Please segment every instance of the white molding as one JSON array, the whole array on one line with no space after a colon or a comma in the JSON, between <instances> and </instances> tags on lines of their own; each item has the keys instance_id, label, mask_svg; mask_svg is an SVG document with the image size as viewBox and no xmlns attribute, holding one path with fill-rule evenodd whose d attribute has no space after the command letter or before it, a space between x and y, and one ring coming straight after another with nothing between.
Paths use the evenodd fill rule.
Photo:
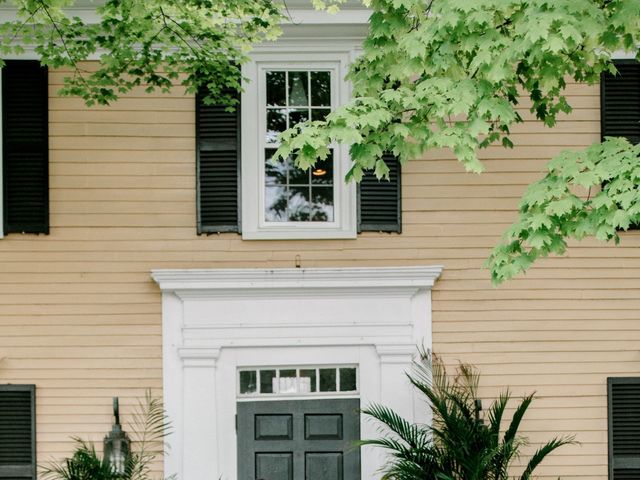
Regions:
<instances>
[{"instance_id":1,"label":"white molding","mask_svg":"<svg viewBox=\"0 0 640 480\"><path fill-rule=\"evenodd\" d=\"M638 52L636 51L630 51L618 50L613 52L612 52L610 56L611 60L634 60L637 58Z\"/></svg>"},{"instance_id":2,"label":"white molding","mask_svg":"<svg viewBox=\"0 0 640 480\"><path fill-rule=\"evenodd\" d=\"M165 459L165 475L177 474L181 480L235 479L237 475L237 453L235 427L237 372L239 368L281 365L295 366L349 364L359 367L359 388L361 403L383 402L414 422L428 421L426 408L404 375L416 353L416 345L431 348L431 288L443 269L439 266L419 267L324 268L312 269L226 269L155 270L150 273L163 293L163 378L165 406L174 426L174 433L169 437L170 453ZM385 458L375 449L362 449L361 480L377 479ZM363 418L361 424L363 439L377 435L375 424Z\"/></svg>"},{"instance_id":3,"label":"white molding","mask_svg":"<svg viewBox=\"0 0 640 480\"><path fill-rule=\"evenodd\" d=\"M351 166L347 145L332 145L334 152L334 222L265 222L264 217L264 144L263 140L265 119L263 78L265 70L277 68L329 69L332 73L332 109L345 103L351 98L351 86L344 80L350 64L357 55L359 41L352 39L334 38L326 42L313 39L289 38L270 44L259 45L251 55L251 60L241 68L243 75L248 81L242 94L241 111L242 123L241 127L242 177L242 239L252 240L353 238L357 237L356 188L354 182L345 183L344 179Z\"/></svg>"},{"instance_id":4,"label":"white molding","mask_svg":"<svg viewBox=\"0 0 640 480\"><path fill-rule=\"evenodd\" d=\"M380 287L387 289L391 287L430 288L442 272L442 266L409 266L405 267L372 267L328 268L228 269L160 269L151 271L151 276L158 284L162 291L215 290L221 289L226 290L251 289L251 290L301 288L313 289L322 288L351 289Z\"/></svg>"}]
</instances>

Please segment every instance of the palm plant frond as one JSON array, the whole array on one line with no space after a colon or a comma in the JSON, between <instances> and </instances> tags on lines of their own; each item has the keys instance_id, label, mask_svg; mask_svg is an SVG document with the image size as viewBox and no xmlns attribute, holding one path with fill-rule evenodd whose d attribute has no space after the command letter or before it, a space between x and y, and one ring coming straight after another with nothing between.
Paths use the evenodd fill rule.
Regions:
<instances>
[{"instance_id":1,"label":"palm plant frond","mask_svg":"<svg viewBox=\"0 0 640 480\"><path fill-rule=\"evenodd\" d=\"M575 437L571 436L568 437L554 438L541 447L533 454L519 480L530 480L532 473L543 460L552 452L563 445L576 444Z\"/></svg>"},{"instance_id":2,"label":"palm plant frond","mask_svg":"<svg viewBox=\"0 0 640 480\"><path fill-rule=\"evenodd\" d=\"M403 418L390 408L378 404L374 404L363 410L363 413L379 421L401 438L406 443L413 448L417 447L422 443L423 437L423 433L417 425L412 424Z\"/></svg>"},{"instance_id":3,"label":"palm plant frond","mask_svg":"<svg viewBox=\"0 0 640 480\"><path fill-rule=\"evenodd\" d=\"M126 472L127 480L150 480L152 473L151 467L154 460L165 453L165 437L171 433L171 424L168 420L161 399L153 396L150 391L146 391L144 400L139 401L138 407L132 414L132 421L128 424L133 444L136 446L136 450L130 454L126 466Z\"/></svg>"},{"instance_id":4,"label":"palm plant frond","mask_svg":"<svg viewBox=\"0 0 640 480\"><path fill-rule=\"evenodd\" d=\"M511 422L504 435L503 440L505 443L514 441L523 418L528 408L532 402L535 394L530 394L523 399L516 409Z\"/></svg>"}]
</instances>

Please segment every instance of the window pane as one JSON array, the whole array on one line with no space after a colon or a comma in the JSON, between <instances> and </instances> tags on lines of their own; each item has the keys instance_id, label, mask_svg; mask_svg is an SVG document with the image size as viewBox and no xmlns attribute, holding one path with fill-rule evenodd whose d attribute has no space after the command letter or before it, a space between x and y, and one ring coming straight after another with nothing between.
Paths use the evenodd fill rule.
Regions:
<instances>
[{"instance_id":1,"label":"window pane","mask_svg":"<svg viewBox=\"0 0 640 480\"><path fill-rule=\"evenodd\" d=\"M267 72L266 76L267 98L267 106L286 106L285 85L285 72Z\"/></svg>"},{"instance_id":2,"label":"window pane","mask_svg":"<svg viewBox=\"0 0 640 480\"><path fill-rule=\"evenodd\" d=\"M289 72L289 106L309 106L308 93L308 72Z\"/></svg>"},{"instance_id":3,"label":"window pane","mask_svg":"<svg viewBox=\"0 0 640 480\"><path fill-rule=\"evenodd\" d=\"M320 392L336 392L336 371L335 367L330 369L320 369Z\"/></svg>"},{"instance_id":4,"label":"window pane","mask_svg":"<svg viewBox=\"0 0 640 480\"><path fill-rule=\"evenodd\" d=\"M330 109L312 109L311 112L311 119L315 121L316 120L325 120L326 116L330 113Z\"/></svg>"},{"instance_id":5,"label":"window pane","mask_svg":"<svg viewBox=\"0 0 640 480\"><path fill-rule=\"evenodd\" d=\"M301 369L300 374L300 393L316 392L316 369Z\"/></svg>"},{"instance_id":6,"label":"window pane","mask_svg":"<svg viewBox=\"0 0 640 480\"><path fill-rule=\"evenodd\" d=\"M309 187L290 187L290 192L288 213L289 221L309 221L310 217L311 204L309 196Z\"/></svg>"},{"instance_id":7,"label":"window pane","mask_svg":"<svg viewBox=\"0 0 640 480\"><path fill-rule=\"evenodd\" d=\"M260 370L260 393L274 393L274 380L276 377L276 370Z\"/></svg>"},{"instance_id":8,"label":"window pane","mask_svg":"<svg viewBox=\"0 0 640 480\"><path fill-rule=\"evenodd\" d=\"M308 109L291 109L289 115L289 127L292 127L299 123L309 120L309 113Z\"/></svg>"},{"instance_id":9,"label":"window pane","mask_svg":"<svg viewBox=\"0 0 640 480\"><path fill-rule=\"evenodd\" d=\"M312 184L317 185L333 185L333 158L330 154L326 159L317 161L311 172L311 180Z\"/></svg>"},{"instance_id":10,"label":"window pane","mask_svg":"<svg viewBox=\"0 0 640 480\"><path fill-rule=\"evenodd\" d=\"M306 170L301 169L295 166L293 160L291 159L289 171L289 185L309 185L310 182L309 177L310 177L309 173L310 173L308 169Z\"/></svg>"},{"instance_id":11,"label":"window pane","mask_svg":"<svg viewBox=\"0 0 640 480\"><path fill-rule=\"evenodd\" d=\"M288 370L280 370L279 375L279 393L297 393L298 389L297 386L296 369Z\"/></svg>"},{"instance_id":12,"label":"window pane","mask_svg":"<svg viewBox=\"0 0 640 480\"><path fill-rule=\"evenodd\" d=\"M274 153L275 153L276 149L265 149L265 183L268 185L286 185L286 177L287 167L284 161L280 160L275 163L271 160Z\"/></svg>"},{"instance_id":13,"label":"window pane","mask_svg":"<svg viewBox=\"0 0 640 480\"><path fill-rule=\"evenodd\" d=\"M356 368L340 368L340 392L353 391L357 390L356 381Z\"/></svg>"},{"instance_id":14,"label":"window pane","mask_svg":"<svg viewBox=\"0 0 640 480\"><path fill-rule=\"evenodd\" d=\"M311 72L311 90L312 100L311 104L314 106L328 106L331 104L330 97L330 72Z\"/></svg>"},{"instance_id":15,"label":"window pane","mask_svg":"<svg viewBox=\"0 0 640 480\"><path fill-rule=\"evenodd\" d=\"M271 222L280 222L287 221L287 214L288 196L286 187L282 186L267 186L265 190L265 220Z\"/></svg>"},{"instance_id":16,"label":"window pane","mask_svg":"<svg viewBox=\"0 0 640 480\"><path fill-rule=\"evenodd\" d=\"M330 222L334 221L333 192L333 186L328 186L326 187L312 187L312 194L311 221L319 221Z\"/></svg>"},{"instance_id":17,"label":"window pane","mask_svg":"<svg viewBox=\"0 0 640 480\"><path fill-rule=\"evenodd\" d=\"M255 393L257 390L257 375L256 371L244 371L240 373L240 394L246 394Z\"/></svg>"},{"instance_id":18,"label":"window pane","mask_svg":"<svg viewBox=\"0 0 640 480\"><path fill-rule=\"evenodd\" d=\"M273 143L277 141L278 134L286 130L286 110L282 109L267 109L267 122L266 143Z\"/></svg>"}]
</instances>

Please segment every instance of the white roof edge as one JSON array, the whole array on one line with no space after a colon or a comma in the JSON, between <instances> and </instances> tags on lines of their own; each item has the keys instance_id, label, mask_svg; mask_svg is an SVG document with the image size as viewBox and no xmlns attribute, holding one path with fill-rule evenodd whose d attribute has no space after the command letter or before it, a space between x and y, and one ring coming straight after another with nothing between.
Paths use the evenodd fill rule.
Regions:
<instances>
[{"instance_id":1,"label":"white roof edge","mask_svg":"<svg viewBox=\"0 0 640 480\"><path fill-rule=\"evenodd\" d=\"M289 8L285 13L290 17L288 21L283 22L283 25L324 25L347 24L366 24L372 11L365 8L348 8L342 9L336 14L331 14L326 11L316 10L309 5L309 8ZM78 17L88 23L98 23L100 18L95 9L90 7L70 7L65 9L68 15L72 17ZM0 7L0 22L16 21L16 8L5 7Z\"/></svg>"}]
</instances>

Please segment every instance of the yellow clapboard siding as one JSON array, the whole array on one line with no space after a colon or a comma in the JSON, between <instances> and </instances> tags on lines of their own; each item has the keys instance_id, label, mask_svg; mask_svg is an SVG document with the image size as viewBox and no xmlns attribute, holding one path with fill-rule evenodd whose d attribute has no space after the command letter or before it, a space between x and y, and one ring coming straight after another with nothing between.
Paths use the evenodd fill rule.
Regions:
<instances>
[{"instance_id":1,"label":"yellow clapboard siding","mask_svg":"<svg viewBox=\"0 0 640 480\"><path fill-rule=\"evenodd\" d=\"M105 137L117 137L121 138L138 137L152 138L157 137L182 138L190 138L194 137L193 125L180 123L174 124L169 123L165 124L111 123L52 123L49 124L49 133L50 137L84 136Z\"/></svg>"},{"instance_id":2,"label":"yellow clapboard siding","mask_svg":"<svg viewBox=\"0 0 640 480\"><path fill-rule=\"evenodd\" d=\"M80 164L82 163L65 163L59 162L52 165L49 173L57 177L68 176L131 176L189 176L194 175L194 170L193 166L183 162L175 163L161 163L154 165L149 165L133 163L120 163L116 164L104 163Z\"/></svg>"},{"instance_id":3,"label":"yellow clapboard siding","mask_svg":"<svg viewBox=\"0 0 640 480\"><path fill-rule=\"evenodd\" d=\"M234 233L197 237L195 222L195 100L180 87L170 94L144 94L142 86L109 107L86 108L81 99L58 96L57 91L67 71L50 72L50 178L51 234L46 236L12 234L0 240L0 373L4 381L37 383L38 457L42 459L66 455L73 446L70 437L79 434L99 444L110 427L111 397L119 395L126 415L150 387L158 395L162 387L161 329L162 315L160 293L148 274L154 268L206 268L293 267L298 256L304 267L444 265L444 271L433 292L433 346L451 367L459 360L476 364L483 374L481 390L487 408L490 398L509 385L516 397L536 390L538 396L523 427L533 444L563 433L575 433L582 446L572 446L557 453L540 470L544 478L607 479L606 376L640 375L640 232L623 233L619 248L594 241L572 242L565 257L540 260L527 275L499 288L491 287L487 270L480 270L485 258L516 215L518 201L528 184L542 177L549 159L564 149L585 147L599 138L599 87L570 83L566 91L573 113L560 116L557 128L550 130L534 120L527 98L517 108L526 121L513 127L514 150L492 146L480 152L486 171L481 175L467 174L449 150L432 151L403 167L403 234L364 233L354 240L251 242ZM85 63L82 68L95 69L95 64Z\"/></svg>"},{"instance_id":4,"label":"yellow clapboard siding","mask_svg":"<svg viewBox=\"0 0 640 480\"><path fill-rule=\"evenodd\" d=\"M195 152L192 150L174 151L170 150L156 151L152 151L126 150L127 144L118 144L119 150L115 153L113 149L107 150L103 150L93 147L81 150L49 150L50 164L63 163L78 163L82 164L91 163L107 163L111 164L130 163L132 158L135 158L136 163L142 163L151 164L150 168L154 168L155 164L168 163L186 163L192 165L195 169Z\"/></svg>"},{"instance_id":5,"label":"yellow clapboard siding","mask_svg":"<svg viewBox=\"0 0 640 480\"><path fill-rule=\"evenodd\" d=\"M72 124L76 123L87 124L94 123L99 124L120 124L122 121L122 112L114 109L100 110L92 109L88 109L53 111L50 115L50 125L61 124ZM158 124L162 126L163 124L195 125L195 120L190 111L148 111L127 112L126 119L128 125L137 124L143 125Z\"/></svg>"}]
</instances>

